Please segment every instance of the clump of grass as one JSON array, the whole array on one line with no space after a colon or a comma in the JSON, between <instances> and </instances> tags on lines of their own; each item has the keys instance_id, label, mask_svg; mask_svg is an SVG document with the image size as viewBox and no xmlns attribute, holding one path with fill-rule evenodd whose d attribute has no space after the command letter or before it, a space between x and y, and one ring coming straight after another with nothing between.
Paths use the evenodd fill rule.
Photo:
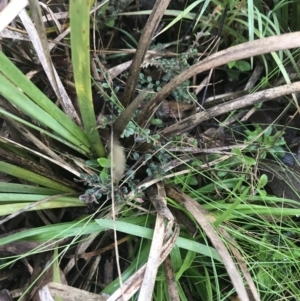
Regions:
<instances>
[{"instance_id":1,"label":"clump of grass","mask_svg":"<svg viewBox=\"0 0 300 301\"><path fill-rule=\"evenodd\" d=\"M257 88L273 86L275 77L281 76L289 84L290 78L287 67L293 66L296 74L298 53L284 49L299 46L297 35L293 33L290 45L281 45L292 36L280 36L243 45L245 41L278 35L289 26L298 27L287 12L295 4L281 2L266 11L263 6L230 2L220 41L209 39L220 24L225 7L205 0L197 13L193 11L202 1L188 1L181 11L166 10L165 16L177 16L160 31L150 17L140 39L149 35L148 43L154 56L143 64L144 70L132 68L125 87L111 78L117 70L108 70L103 58L96 55L100 37L97 30L112 34L110 42L107 35L100 36L107 46L113 40L118 46L129 45L139 38L124 23L115 10L104 1L97 8L85 1L72 1L69 8L70 20L59 21L63 13L47 14L47 22L42 18L38 1L30 1L31 20L26 11L20 13L16 24L25 31L30 39L23 50L18 41L2 40L0 56L0 82L2 130L0 171L7 176L0 181L1 223L6 234L0 238L0 252L10 252L1 261L1 268L6 270L21 260L28 271L41 276L53 269L52 282L63 282L60 275L63 270L69 286L60 286L60 292L78 287L94 293L111 295L110 300L136 298L139 289L140 299L169 300L174 293L174 300L223 300L233 298L238 294L241 300L295 299L299 294L298 210L299 192L297 185L298 174L281 163L283 151L289 150L282 131L274 133L277 121L265 128L257 123L252 126L245 125L246 119L262 107L255 104L300 90L296 83L263 91L222 104L199 105L212 90L217 91L218 83L206 74L200 80L215 87L207 90L191 87L191 83L200 84L196 74L215 69L216 76L225 75L231 80L250 81L251 68L259 62L253 55L266 54L259 59L264 64L265 76L256 77ZM148 89L150 97L139 109L123 134L123 143L132 146L134 137L136 143L128 153L126 173L118 187L111 184L110 164L100 128L106 130L132 99L135 87ZM169 94L176 100L176 108L193 104L191 115L182 117L181 110L171 110L163 117L150 118ZM167 36L180 22L184 29L187 19L198 19L189 39L179 43ZM96 90L113 109L109 113L103 109L96 119L94 104ZM232 123L229 117L243 127L242 142L237 137L227 137L224 129ZM213 134L205 136L191 130L204 121L215 119ZM63 54L71 62L66 73L53 64L54 58ZM48 41L52 34L70 29L71 35L55 44ZM138 44L139 49L132 65L140 67L148 47ZM129 54L120 50L119 55L107 53L106 60L124 63ZM29 281L27 287L21 289L21 298L32 295L36 279ZM24 73L32 67L42 66L41 78ZM77 96L75 101L64 88L71 80ZM165 33L171 45L159 45L157 40ZM114 37L115 29L126 34L121 43ZM275 192L271 184L285 183L285 188ZM294 112L298 102L291 102L285 112ZM47 262L40 272L37 254ZM2 283L11 291L15 288L6 278ZM54 283L46 283L54 296L57 288ZM101 18L101 23L94 19L93 8ZM227 138L236 138L235 143L224 143ZM211 45L215 47L212 56L207 52ZM7 14L9 24L16 16ZM19 271L14 271L15 278L20 279ZM124 88L123 98L116 95ZM113 274L106 275L109 265ZM46 87L50 84L52 92L48 93ZM246 116L242 110L250 106Z\"/></svg>"}]
</instances>

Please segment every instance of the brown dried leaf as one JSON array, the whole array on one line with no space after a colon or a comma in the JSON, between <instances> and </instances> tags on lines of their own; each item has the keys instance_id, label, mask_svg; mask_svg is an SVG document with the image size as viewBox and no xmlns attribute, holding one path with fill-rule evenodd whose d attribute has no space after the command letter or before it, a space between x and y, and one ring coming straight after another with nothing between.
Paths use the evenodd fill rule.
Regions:
<instances>
[{"instance_id":1,"label":"brown dried leaf","mask_svg":"<svg viewBox=\"0 0 300 301\"><path fill-rule=\"evenodd\" d=\"M216 220L213 215L209 214L202 206L187 195L179 192L173 188L166 188L167 195L183 205L190 213L195 219L202 228L219 254L221 258L229 276L241 300L250 300L245 285L243 284L243 280L239 272L236 267L235 263L232 258L223 242L211 224ZM254 285L251 285L251 288L255 291L251 294L257 296L258 300L259 300L258 294ZM243 257L238 256L237 260L239 264ZM246 279L252 284L253 283L251 277ZM248 269L244 264L241 270ZM226 232L226 236L230 237ZM233 253L238 255L240 255L235 252Z\"/></svg>"}]
</instances>

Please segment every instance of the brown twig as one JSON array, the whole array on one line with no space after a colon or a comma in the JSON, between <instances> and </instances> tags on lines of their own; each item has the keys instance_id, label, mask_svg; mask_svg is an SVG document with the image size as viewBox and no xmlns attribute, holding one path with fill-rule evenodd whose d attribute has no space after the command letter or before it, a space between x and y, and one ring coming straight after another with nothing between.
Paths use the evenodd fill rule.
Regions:
<instances>
[{"instance_id":1,"label":"brown twig","mask_svg":"<svg viewBox=\"0 0 300 301\"><path fill-rule=\"evenodd\" d=\"M247 107L252 105L270 100L279 97L300 91L300 81L294 83L285 85L270 89L265 90L249 95L241 97L226 103L217 105L205 111L200 112L196 114L186 118L181 121L162 130L159 134L165 137L170 136L174 134L179 134L191 129L196 126L205 121L217 116L239 109Z\"/></svg>"},{"instance_id":2,"label":"brown twig","mask_svg":"<svg viewBox=\"0 0 300 301\"><path fill-rule=\"evenodd\" d=\"M139 41L138 47L130 69L129 74L126 85L122 102L125 108L128 106L133 98L140 71L140 67L144 59L144 57L148 49L151 42L152 37L166 9L169 4L170 0L157 0L150 15L146 24L142 35Z\"/></svg>"}]
</instances>

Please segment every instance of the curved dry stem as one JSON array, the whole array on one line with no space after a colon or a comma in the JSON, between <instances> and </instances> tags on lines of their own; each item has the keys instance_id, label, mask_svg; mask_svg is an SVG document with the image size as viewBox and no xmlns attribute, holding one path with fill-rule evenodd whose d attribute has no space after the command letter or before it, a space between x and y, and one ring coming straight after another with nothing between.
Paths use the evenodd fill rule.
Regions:
<instances>
[{"instance_id":1,"label":"curved dry stem","mask_svg":"<svg viewBox=\"0 0 300 301\"><path fill-rule=\"evenodd\" d=\"M229 102L223 104L217 105L205 111L200 112L192 116L186 118L181 121L166 128L158 133L165 138L174 134L180 134L195 127L196 126L205 121L215 117L232 111L250 106L259 103L263 102L279 97L300 91L300 81L294 83L265 90L249 95L238 98Z\"/></svg>"},{"instance_id":2,"label":"curved dry stem","mask_svg":"<svg viewBox=\"0 0 300 301\"><path fill-rule=\"evenodd\" d=\"M190 213L195 219L201 227L203 229L220 256L234 287L239 296L240 300L250 301L247 292L247 291L243 283L243 280L232 258L223 242L219 236L217 232L211 224L209 215L200 204L195 201L186 194L177 192L174 188L167 187L166 190L168 196L184 206Z\"/></svg>"},{"instance_id":3,"label":"curved dry stem","mask_svg":"<svg viewBox=\"0 0 300 301\"><path fill-rule=\"evenodd\" d=\"M173 90L185 81L199 73L212 69L230 62L243 59L276 51L300 47L300 32L295 32L261 39L245 43L235 46L229 48L212 55L192 66L181 74L176 77L162 88L151 100L145 107L137 119L138 126L144 127L159 105L171 92Z\"/></svg>"},{"instance_id":4,"label":"curved dry stem","mask_svg":"<svg viewBox=\"0 0 300 301\"><path fill-rule=\"evenodd\" d=\"M129 77L128 77L125 89L122 103L126 109L133 98L135 92L135 88L139 77L140 67L144 59L145 54L149 47L152 38L154 33L157 28L162 17L166 9L170 2L170 0L157 0L153 8L151 15L150 15L143 31L143 33L139 41L138 47L135 54L129 73Z\"/></svg>"}]
</instances>

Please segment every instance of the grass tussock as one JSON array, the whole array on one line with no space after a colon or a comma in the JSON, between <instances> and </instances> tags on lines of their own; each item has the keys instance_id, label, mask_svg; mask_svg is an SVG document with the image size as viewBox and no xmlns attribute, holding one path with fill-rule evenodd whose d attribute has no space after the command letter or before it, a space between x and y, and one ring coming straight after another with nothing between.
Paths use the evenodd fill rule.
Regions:
<instances>
[{"instance_id":1,"label":"grass tussock","mask_svg":"<svg viewBox=\"0 0 300 301\"><path fill-rule=\"evenodd\" d=\"M0 299L33 300L46 289L53 298L107 300L256 300L299 300L300 291L299 238L299 125L299 50L300 44L299 3L287 1L169 1L43 1L0 1L0 232Z\"/></svg>"}]
</instances>

